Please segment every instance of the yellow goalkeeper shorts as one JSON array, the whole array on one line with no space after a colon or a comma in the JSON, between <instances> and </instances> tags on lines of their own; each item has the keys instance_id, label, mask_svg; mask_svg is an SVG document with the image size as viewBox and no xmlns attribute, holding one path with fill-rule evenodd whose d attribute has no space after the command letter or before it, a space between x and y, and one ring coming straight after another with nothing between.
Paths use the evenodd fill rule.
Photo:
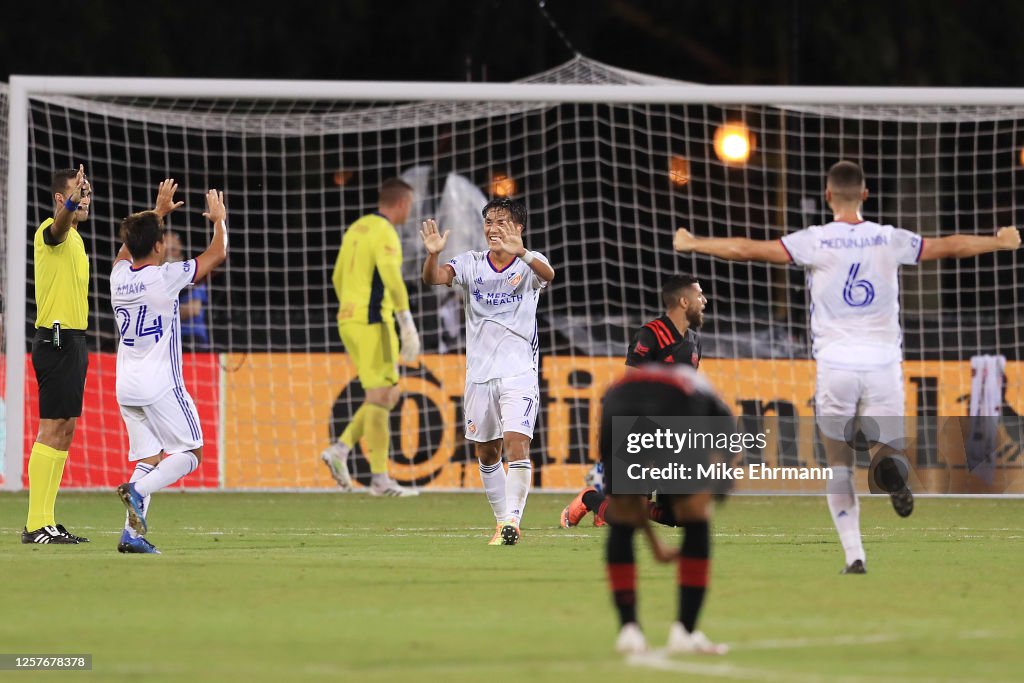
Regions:
<instances>
[{"instance_id":1,"label":"yellow goalkeeper shorts","mask_svg":"<svg viewBox=\"0 0 1024 683\"><path fill-rule=\"evenodd\" d=\"M355 365L359 380L365 390L394 386L398 383L399 375L398 370L399 342L392 319L388 319L383 322L370 324L356 323L339 324L339 334L347 352Z\"/></svg>"}]
</instances>

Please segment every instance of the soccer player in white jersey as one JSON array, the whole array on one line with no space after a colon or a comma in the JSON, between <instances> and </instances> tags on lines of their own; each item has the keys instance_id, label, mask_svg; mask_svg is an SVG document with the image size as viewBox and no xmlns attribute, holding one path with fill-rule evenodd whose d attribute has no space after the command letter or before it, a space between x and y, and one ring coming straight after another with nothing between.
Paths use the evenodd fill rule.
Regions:
<instances>
[{"instance_id":1,"label":"soccer player in white jersey","mask_svg":"<svg viewBox=\"0 0 1024 683\"><path fill-rule=\"evenodd\" d=\"M421 235L428 254L423 269L422 280L429 285L459 286L464 290L467 333L466 374L464 405L466 438L474 443L484 489L496 520L496 529L489 545L515 545L520 539L520 526L532 478L532 467L529 450L539 409L537 307L540 293L556 275L544 255L525 249L521 235L527 220L525 205L517 200L495 199L483 207L484 231L489 250L464 252L439 268L436 257L444 248L450 231L440 234L435 220L424 221ZM509 462L507 476L502 464L502 453Z\"/></svg>"},{"instance_id":2,"label":"soccer player in white jersey","mask_svg":"<svg viewBox=\"0 0 1024 683\"><path fill-rule=\"evenodd\" d=\"M825 197L835 216L832 222L798 231L777 240L755 240L743 238L697 238L681 227L674 236L675 251L696 252L725 259L799 265L807 270L811 305L812 352L817 366L815 405L819 429L823 434L833 476L827 487L828 505L846 555L844 573L865 574L865 554L860 534L858 502L853 483L854 452L846 445L844 429L855 417L875 417L878 434L874 468L876 482L890 493L895 511L904 518L913 511L913 497L906 484L906 465L898 454L905 408L902 368L902 335L899 319L899 268L926 260L969 257L998 250L1014 250L1021 245L1017 227L1001 227L995 236L957 235L926 239L909 231L864 220L860 211L868 194L862 169L851 161L839 161L828 172Z\"/></svg>"},{"instance_id":3,"label":"soccer player in white jersey","mask_svg":"<svg viewBox=\"0 0 1024 683\"><path fill-rule=\"evenodd\" d=\"M225 260L227 248L226 213L222 192L208 191L206 217L213 223L214 233L208 248L195 259L164 264L164 215L183 203L172 200L177 184L170 178L160 184L156 210L137 213L125 218L121 226L122 245L110 277L112 303L119 332L116 371L116 395L129 437L129 460L136 465L130 480L116 489L127 510L127 521L117 549L124 553L152 553L159 552L144 537L151 493L169 486L196 469L202 459L203 437L197 411L183 381L179 304L179 292L204 277Z\"/></svg>"}]
</instances>

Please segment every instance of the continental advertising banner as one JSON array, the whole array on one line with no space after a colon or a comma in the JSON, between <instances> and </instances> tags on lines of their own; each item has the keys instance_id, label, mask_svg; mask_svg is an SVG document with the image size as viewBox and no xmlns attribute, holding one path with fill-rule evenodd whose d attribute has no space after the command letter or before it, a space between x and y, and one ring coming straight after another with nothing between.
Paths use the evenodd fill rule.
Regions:
<instances>
[{"instance_id":1,"label":"continental advertising banner","mask_svg":"<svg viewBox=\"0 0 1024 683\"><path fill-rule=\"evenodd\" d=\"M250 489L331 488L335 485L317 455L340 433L364 396L348 357L342 354L226 354L221 358L223 403L220 426L224 434L223 478L225 487ZM1024 471L1018 415L1024 367L1019 363L1007 363L1002 419L996 421L989 461L982 472L969 466L966 453L972 426L967 418L971 387L970 362L909 361L904 366L906 456L913 468L912 484L918 492L951 493L1024 493ZM481 485L471 445L465 441L462 405L465 369L462 356L424 355L419 366L403 368L402 397L392 416L392 476L403 483L436 489L477 488ZM767 441L744 454L743 466L822 468L827 462L813 419L815 368L813 361L704 359L700 367L749 432L764 432ZM625 371L621 357L546 356L541 362L541 410L532 450L536 485L557 490L581 487L584 474L596 459L598 413L603 390ZM790 479L767 482L737 481L735 492L822 493L825 484L816 480ZM857 453L859 491L868 491L869 452ZM368 466L359 454L353 462L358 480L368 482Z\"/></svg>"}]
</instances>

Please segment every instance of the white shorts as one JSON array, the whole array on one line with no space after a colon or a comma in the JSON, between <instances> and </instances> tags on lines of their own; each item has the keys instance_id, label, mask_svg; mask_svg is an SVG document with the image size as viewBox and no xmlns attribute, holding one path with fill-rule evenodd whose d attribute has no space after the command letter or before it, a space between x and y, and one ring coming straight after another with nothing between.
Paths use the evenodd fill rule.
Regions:
<instances>
[{"instance_id":1,"label":"white shorts","mask_svg":"<svg viewBox=\"0 0 1024 683\"><path fill-rule=\"evenodd\" d=\"M870 417L877 426L878 434L866 433L868 437L881 443L894 445L903 438L905 407L904 383L901 362L869 370L848 370L829 367L818 363L817 369L815 403L818 426L827 438L843 441L847 439L846 427L855 416ZM875 427L865 427L862 421L861 427L867 432L873 432Z\"/></svg>"},{"instance_id":2,"label":"white shorts","mask_svg":"<svg viewBox=\"0 0 1024 683\"><path fill-rule=\"evenodd\" d=\"M146 406L119 406L128 433L130 450L129 461L137 461L163 452L169 454L191 451L203 445L203 437L198 415L193 400L184 388L174 388L154 403Z\"/></svg>"},{"instance_id":3,"label":"white shorts","mask_svg":"<svg viewBox=\"0 0 1024 683\"><path fill-rule=\"evenodd\" d=\"M505 432L515 432L524 434L532 440L539 407L539 386L537 374L529 373L510 378L496 379L483 383L467 383L464 396L465 434L467 441L486 442L501 439Z\"/></svg>"}]
</instances>

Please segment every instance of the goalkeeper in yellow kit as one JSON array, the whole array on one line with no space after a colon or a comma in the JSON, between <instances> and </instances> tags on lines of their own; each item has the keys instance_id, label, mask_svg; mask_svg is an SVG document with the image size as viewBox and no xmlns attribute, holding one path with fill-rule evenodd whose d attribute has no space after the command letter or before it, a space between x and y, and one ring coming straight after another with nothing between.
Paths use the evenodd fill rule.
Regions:
<instances>
[{"instance_id":1,"label":"goalkeeper in yellow kit","mask_svg":"<svg viewBox=\"0 0 1024 683\"><path fill-rule=\"evenodd\" d=\"M408 293L401 275L402 248L395 226L407 222L413 201L413 188L400 179L394 177L384 182L380 189L377 211L359 218L346 229L334 268L332 280L339 301L338 324L340 337L354 365L365 393L365 400L337 441L322 452L320 457L343 490L353 490L347 462L352 449L362 438L372 474L370 493L379 496L413 496L417 491L399 486L388 474L390 434L389 416L400 395L398 387L398 359L411 364L420 353L420 341L410 310ZM396 319L401 332L401 351L395 329Z\"/></svg>"}]
</instances>

